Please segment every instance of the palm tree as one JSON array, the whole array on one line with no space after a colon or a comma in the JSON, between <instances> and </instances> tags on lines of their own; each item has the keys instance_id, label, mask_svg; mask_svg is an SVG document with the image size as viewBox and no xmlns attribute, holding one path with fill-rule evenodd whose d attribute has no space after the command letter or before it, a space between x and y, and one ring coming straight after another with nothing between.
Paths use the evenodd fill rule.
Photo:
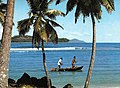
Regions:
<instances>
[{"instance_id":1,"label":"palm tree","mask_svg":"<svg viewBox=\"0 0 120 88\"><path fill-rule=\"evenodd\" d=\"M55 17L59 15L61 16L65 16L65 14L60 11L51 9L48 9L48 5L52 2L47 0L27 0L28 3L30 7L29 16L29 18L19 21L18 22L18 28L17 26L19 33L19 35L23 36L29 31L30 27L30 25L33 25L33 30L34 28L33 33L32 42L33 48L34 46L37 47L39 50L40 43L42 43L41 46L42 46L43 62L45 71L47 78L47 84L48 82L47 86L50 88L51 87L49 77L47 68L46 63L46 57L44 49L44 41L49 42L47 41L52 41L54 43L58 43L58 37L57 33L54 28L54 27L58 26L62 28L63 30L63 27L59 25L59 24L52 20L57 18Z\"/></svg>"},{"instance_id":2,"label":"palm tree","mask_svg":"<svg viewBox=\"0 0 120 88\"><path fill-rule=\"evenodd\" d=\"M88 88L90 81L90 80L92 73L92 69L94 65L94 62L96 50L96 29L95 22L95 18L98 20L102 19L101 18L102 13L101 6L102 5L105 7L108 12L109 13L114 10L114 0L68 0L66 7L66 14L68 14L68 12L72 11L75 6L76 6L75 17L75 23L76 23L78 18L80 15L81 13L83 16L83 22L85 22L85 18L90 16L92 21L93 27L93 35L92 46L92 50L91 59L89 67L87 76L86 81L84 87L84 88ZM57 0L56 3L57 4L58 4L63 0Z\"/></svg>"},{"instance_id":3,"label":"palm tree","mask_svg":"<svg viewBox=\"0 0 120 88\"><path fill-rule=\"evenodd\" d=\"M9 55L11 40L12 31L13 21L14 7L14 0L7 0L7 12L4 25L3 28L4 26L3 31L3 35L2 44L2 48L0 54L0 88L8 88L8 69L9 59Z\"/></svg>"}]
</instances>

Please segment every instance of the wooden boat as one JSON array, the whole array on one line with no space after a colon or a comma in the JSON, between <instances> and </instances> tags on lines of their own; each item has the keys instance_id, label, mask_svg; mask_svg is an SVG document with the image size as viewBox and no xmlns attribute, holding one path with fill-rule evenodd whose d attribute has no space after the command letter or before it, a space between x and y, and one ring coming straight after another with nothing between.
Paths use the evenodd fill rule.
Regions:
<instances>
[{"instance_id":1,"label":"wooden boat","mask_svg":"<svg viewBox=\"0 0 120 88\"><path fill-rule=\"evenodd\" d=\"M59 68L61 69L57 68L51 68L52 73L53 72L60 71L82 71L83 66L78 66L80 67L70 68L71 67L67 68Z\"/></svg>"}]
</instances>

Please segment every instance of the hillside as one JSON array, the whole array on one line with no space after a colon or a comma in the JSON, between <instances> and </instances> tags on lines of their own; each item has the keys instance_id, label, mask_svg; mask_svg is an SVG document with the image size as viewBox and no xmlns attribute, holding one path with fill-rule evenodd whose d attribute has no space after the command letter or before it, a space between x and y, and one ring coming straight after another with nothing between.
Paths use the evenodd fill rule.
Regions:
<instances>
[{"instance_id":1,"label":"hillside","mask_svg":"<svg viewBox=\"0 0 120 88\"><path fill-rule=\"evenodd\" d=\"M73 39L68 42L70 43L84 43L86 42L81 40L75 39Z\"/></svg>"},{"instance_id":2,"label":"hillside","mask_svg":"<svg viewBox=\"0 0 120 88\"><path fill-rule=\"evenodd\" d=\"M12 40L10 41L15 42L31 42L32 40L32 36L31 36L25 35L27 36L16 36L12 37Z\"/></svg>"},{"instance_id":3,"label":"hillside","mask_svg":"<svg viewBox=\"0 0 120 88\"><path fill-rule=\"evenodd\" d=\"M19 35L12 37L12 42L32 42L32 36L27 36L29 35L23 36L17 36ZM66 38L60 38L59 37L58 42L68 42L70 40Z\"/></svg>"}]
</instances>

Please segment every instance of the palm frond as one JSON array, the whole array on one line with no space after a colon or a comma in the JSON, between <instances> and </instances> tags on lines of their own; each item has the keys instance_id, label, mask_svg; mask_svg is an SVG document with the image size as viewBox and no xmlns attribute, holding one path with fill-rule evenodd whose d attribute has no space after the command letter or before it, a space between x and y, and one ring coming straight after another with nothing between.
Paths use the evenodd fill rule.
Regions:
<instances>
[{"instance_id":1,"label":"palm frond","mask_svg":"<svg viewBox=\"0 0 120 88\"><path fill-rule=\"evenodd\" d=\"M114 10L114 0L99 0L104 7L105 7L109 14L110 13Z\"/></svg>"},{"instance_id":2,"label":"palm frond","mask_svg":"<svg viewBox=\"0 0 120 88\"><path fill-rule=\"evenodd\" d=\"M0 6L0 13L1 11L4 15L6 12L7 8L7 4L1 3Z\"/></svg>"},{"instance_id":3,"label":"palm frond","mask_svg":"<svg viewBox=\"0 0 120 88\"><path fill-rule=\"evenodd\" d=\"M40 15L36 20L33 26L34 27L34 31L39 34L41 39L46 41L47 43L48 41L48 36L45 29L45 22L42 21L42 19L43 19Z\"/></svg>"},{"instance_id":4,"label":"palm frond","mask_svg":"<svg viewBox=\"0 0 120 88\"><path fill-rule=\"evenodd\" d=\"M62 27L60 28L65 29L63 27L54 21L47 19L48 23L49 21L53 27Z\"/></svg>"},{"instance_id":5,"label":"palm frond","mask_svg":"<svg viewBox=\"0 0 120 88\"><path fill-rule=\"evenodd\" d=\"M97 20L101 19L102 12L100 3L98 3L100 2L96 0L92 3L95 3L93 5L94 7L92 9L93 13Z\"/></svg>"},{"instance_id":6,"label":"palm frond","mask_svg":"<svg viewBox=\"0 0 120 88\"><path fill-rule=\"evenodd\" d=\"M20 21L18 21L18 25L17 28L19 32L20 35L25 35L28 31L29 33L30 26L33 20L33 18L28 18Z\"/></svg>"},{"instance_id":7,"label":"palm frond","mask_svg":"<svg viewBox=\"0 0 120 88\"><path fill-rule=\"evenodd\" d=\"M76 4L77 4L77 0L68 0L66 8L66 14L68 14L68 12L72 11Z\"/></svg>"},{"instance_id":8,"label":"palm frond","mask_svg":"<svg viewBox=\"0 0 120 88\"><path fill-rule=\"evenodd\" d=\"M48 37L49 37L45 28L45 26L43 27L39 30L39 32L41 39L46 41L47 43L48 41Z\"/></svg>"},{"instance_id":9,"label":"palm frond","mask_svg":"<svg viewBox=\"0 0 120 88\"><path fill-rule=\"evenodd\" d=\"M52 27L48 22L45 26L48 36L50 41L56 44L57 42L58 44L58 37L57 33L53 27Z\"/></svg>"},{"instance_id":10,"label":"palm frond","mask_svg":"<svg viewBox=\"0 0 120 88\"><path fill-rule=\"evenodd\" d=\"M58 0L56 1L56 5L57 5L63 1L66 1L64 0Z\"/></svg>"},{"instance_id":11,"label":"palm frond","mask_svg":"<svg viewBox=\"0 0 120 88\"><path fill-rule=\"evenodd\" d=\"M33 26L34 28L35 33L36 32L40 31L38 30L42 27L42 23L40 15L37 19L36 17L36 19Z\"/></svg>"},{"instance_id":12,"label":"palm frond","mask_svg":"<svg viewBox=\"0 0 120 88\"><path fill-rule=\"evenodd\" d=\"M0 22L3 26L4 20L4 15L1 11L0 13Z\"/></svg>"},{"instance_id":13,"label":"palm frond","mask_svg":"<svg viewBox=\"0 0 120 88\"><path fill-rule=\"evenodd\" d=\"M47 0L27 0L28 3L31 9L31 12L34 14L39 13L44 10L48 9L48 4Z\"/></svg>"},{"instance_id":14,"label":"palm frond","mask_svg":"<svg viewBox=\"0 0 120 88\"><path fill-rule=\"evenodd\" d=\"M34 46L39 49L41 38L39 34L39 32L37 32L33 31L32 41L32 45L34 48Z\"/></svg>"},{"instance_id":15,"label":"palm frond","mask_svg":"<svg viewBox=\"0 0 120 88\"><path fill-rule=\"evenodd\" d=\"M58 10L55 10L51 9L49 10L48 10L44 13L48 16L52 15L57 16L64 16L66 15L62 12Z\"/></svg>"},{"instance_id":16,"label":"palm frond","mask_svg":"<svg viewBox=\"0 0 120 88\"><path fill-rule=\"evenodd\" d=\"M81 12L81 4L80 0L79 0L77 4L76 10L75 13L75 23L77 23L77 20Z\"/></svg>"}]
</instances>

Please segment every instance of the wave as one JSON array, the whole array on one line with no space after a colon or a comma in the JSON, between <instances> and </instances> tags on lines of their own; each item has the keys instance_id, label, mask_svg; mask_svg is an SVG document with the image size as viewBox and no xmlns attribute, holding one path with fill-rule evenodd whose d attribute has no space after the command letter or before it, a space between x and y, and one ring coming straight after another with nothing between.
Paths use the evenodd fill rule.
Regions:
<instances>
[{"instance_id":1,"label":"wave","mask_svg":"<svg viewBox=\"0 0 120 88\"><path fill-rule=\"evenodd\" d=\"M81 50L83 48L81 47L63 47L59 48L45 48L45 50ZM43 49L39 48L40 49L34 48L10 48L10 51L39 51L37 50L41 51Z\"/></svg>"},{"instance_id":2,"label":"wave","mask_svg":"<svg viewBox=\"0 0 120 88\"><path fill-rule=\"evenodd\" d=\"M45 48L46 51L50 51L54 50L58 51L59 50L92 50L92 48L90 47L62 47L58 48ZM40 49L34 48L10 48L10 51L17 51L21 52L28 51L41 51L43 49L39 48ZM95 50L120 50L120 48L98 48Z\"/></svg>"}]
</instances>

